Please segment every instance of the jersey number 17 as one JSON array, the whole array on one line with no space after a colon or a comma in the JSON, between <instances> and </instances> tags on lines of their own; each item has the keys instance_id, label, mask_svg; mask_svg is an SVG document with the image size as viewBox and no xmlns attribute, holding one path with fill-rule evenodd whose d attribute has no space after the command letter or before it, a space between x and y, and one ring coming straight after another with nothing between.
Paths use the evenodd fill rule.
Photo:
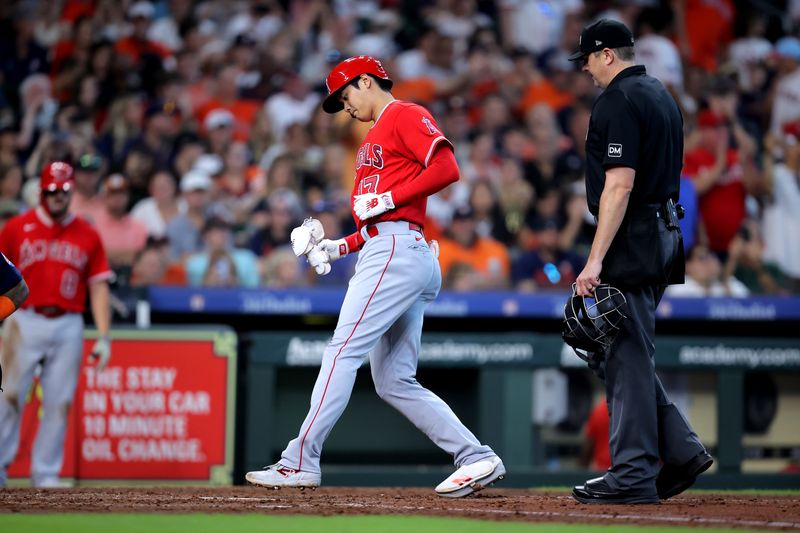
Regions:
<instances>
[{"instance_id":1,"label":"jersey number 17","mask_svg":"<svg viewBox=\"0 0 800 533\"><path fill-rule=\"evenodd\" d=\"M367 176L361 180L359 187L359 194L363 194L370 193L377 194L379 180L380 178L380 174L375 174L373 175Z\"/></svg>"}]
</instances>

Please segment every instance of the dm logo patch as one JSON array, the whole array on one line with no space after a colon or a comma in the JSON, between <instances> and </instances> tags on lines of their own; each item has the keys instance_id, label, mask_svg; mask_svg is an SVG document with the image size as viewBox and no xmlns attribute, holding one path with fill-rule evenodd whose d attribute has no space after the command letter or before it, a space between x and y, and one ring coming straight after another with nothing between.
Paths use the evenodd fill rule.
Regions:
<instances>
[{"instance_id":1,"label":"dm logo patch","mask_svg":"<svg viewBox=\"0 0 800 533\"><path fill-rule=\"evenodd\" d=\"M609 143L608 148L608 157L621 158L622 156L622 145L614 143Z\"/></svg>"}]
</instances>

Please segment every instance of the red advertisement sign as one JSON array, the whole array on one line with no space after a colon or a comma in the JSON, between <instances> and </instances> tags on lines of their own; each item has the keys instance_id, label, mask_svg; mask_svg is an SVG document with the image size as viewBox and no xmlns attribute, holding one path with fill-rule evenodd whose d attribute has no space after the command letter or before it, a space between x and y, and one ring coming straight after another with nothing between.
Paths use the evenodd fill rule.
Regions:
<instances>
[{"instance_id":1,"label":"red advertisement sign","mask_svg":"<svg viewBox=\"0 0 800 533\"><path fill-rule=\"evenodd\" d=\"M232 435L233 391L229 389L233 371L232 354L216 354L214 336L196 335L206 340L187 340L181 339L147 338L145 331L132 335L140 337L112 340L112 359L104 372L97 372L95 366L88 362L93 340L85 340L84 362L69 420L61 478L99 480L210 480L215 466L230 470ZM16 458L9 468L9 477L29 477L31 453L39 425L42 390L37 379L24 408L19 450Z\"/></svg>"}]
</instances>

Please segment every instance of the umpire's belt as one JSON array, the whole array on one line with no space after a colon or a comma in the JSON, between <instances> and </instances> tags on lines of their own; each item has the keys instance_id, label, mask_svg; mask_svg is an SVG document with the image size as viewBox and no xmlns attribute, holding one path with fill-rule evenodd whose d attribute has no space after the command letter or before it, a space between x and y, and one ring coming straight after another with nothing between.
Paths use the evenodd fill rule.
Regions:
<instances>
[{"instance_id":1,"label":"umpire's belt","mask_svg":"<svg viewBox=\"0 0 800 533\"><path fill-rule=\"evenodd\" d=\"M623 220L623 224L632 222L636 220L643 220L650 219L654 216L657 218L663 219L668 229L677 229L679 226L678 221L684 218L684 208L679 204L675 204L671 198L660 204L647 204L636 206L629 206ZM594 217L596 224L598 221L597 217Z\"/></svg>"},{"instance_id":2,"label":"umpire's belt","mask_svg":"<svg viewBox=\"0 0 800 533\"><path fill-rule=\"evenodd\" d=\"M48 318L57 318L71 312L67 310L57 306L37 306L32 308L35 313L39 314Z\"/></svg>"},{"instance_id":3,"label":"umpire's belt","mask_svg":"<svg viewBox=\"0 0 800 533\"><path fill-rule=\"evenodd\" d=\"M360 231L365 240L381 235L406 234L414 232L422 234L423 227L418 224L405 221L386 221L364 226Z\"/></svg>"}]
</instances>

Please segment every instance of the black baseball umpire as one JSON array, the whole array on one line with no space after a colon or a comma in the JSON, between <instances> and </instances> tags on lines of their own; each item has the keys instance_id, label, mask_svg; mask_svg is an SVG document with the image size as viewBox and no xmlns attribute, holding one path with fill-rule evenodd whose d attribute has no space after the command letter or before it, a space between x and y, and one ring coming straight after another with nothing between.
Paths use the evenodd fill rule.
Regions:
<instances>
[{"instance_id":1,"label":"black baseball umpire","mask_svg":"<svg viewBox=\"0 0 800 533\"><path fill-rule=\"evenodd\" d=\"M594 104L586 140L586 185L588 206L598 225L586 266L576 280L576 293L588 297L601 282L621 289L627 301L628 316L597 371L605 385L610 417L610 446L612 467L602 476L574 488L573 495L579 502L609 504L656 503L686 490L714 462L683 415L669 399L654 369L655 310L668 284L683 283L684 271L683 245L678 222L678 194L683 152L683 119L676 102L657 79L647 75L644 66L635 64L633 34L624 24L604 18L582 29L578 50L569 59L582 62L582 68L603 91Z\"/></svg>"}]
</instances>

